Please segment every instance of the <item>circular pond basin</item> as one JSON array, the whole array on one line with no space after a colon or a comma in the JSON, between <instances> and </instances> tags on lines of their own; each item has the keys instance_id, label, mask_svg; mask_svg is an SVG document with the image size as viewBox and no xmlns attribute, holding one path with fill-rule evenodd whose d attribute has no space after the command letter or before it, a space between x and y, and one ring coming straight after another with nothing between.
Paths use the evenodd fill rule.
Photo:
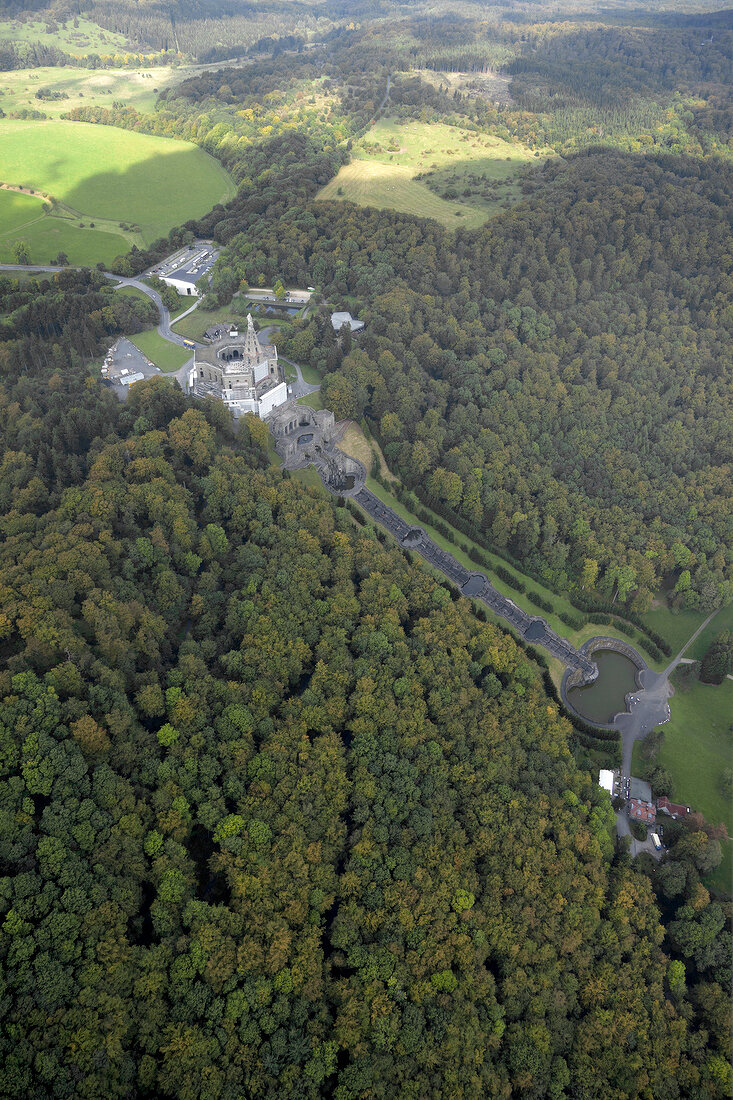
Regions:
<instances>
[{"instance_id":1,"label":"circular pond basin","mask_svg":"<svg viewBox=\"0 0 733 1100\"><path fill-rule=\"evenodd\" d=\"M598 649L593 652L592 657L599 670L597 679L591 684L584 687L570 689L567 694L568 703L587 721L606 726L612 722L615 714L626 710L625 695L637 688L636 667L628 657L615 651Z\"/></svg>"}]
</instances>

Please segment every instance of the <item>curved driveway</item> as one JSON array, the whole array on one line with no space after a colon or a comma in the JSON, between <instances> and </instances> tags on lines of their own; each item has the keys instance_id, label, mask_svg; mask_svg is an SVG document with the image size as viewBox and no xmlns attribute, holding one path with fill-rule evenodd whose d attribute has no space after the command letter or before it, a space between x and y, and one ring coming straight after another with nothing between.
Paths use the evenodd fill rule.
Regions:
<instances>
[{"instance_id":1,"label":"curved driveway","mask_svg":"<svg viewBox=\"0 0 733 1100\"><path fill-rule=\"evenodd\" d=\"M676 656L660 674L648 668L641 673L641 689L629 695L630 710L622 713L616 717L615 725L622 735L622 773L624 777L630 777L633 748L635 741L643 739L656 725L662 724L669 720L670 715L669 698L675 693L669 679L685 653L717 613L717 608L705 620L688 640Z\"/></svg>"}]
</instances>

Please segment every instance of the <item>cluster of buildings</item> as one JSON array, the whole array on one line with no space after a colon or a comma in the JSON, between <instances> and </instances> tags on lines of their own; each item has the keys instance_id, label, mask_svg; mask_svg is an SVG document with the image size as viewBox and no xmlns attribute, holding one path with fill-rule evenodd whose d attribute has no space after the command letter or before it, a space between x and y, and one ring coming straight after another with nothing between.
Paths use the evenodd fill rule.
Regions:
<instances>
[{"instance_id":1,"label":"cluster of buildings","mask_svg":"<svg viewBox=\"0 0 733 1100\"><path fill-rule=\"evenodd\" d=\"M255 329L252 317L248 315L246 332L240 333L237 327L224 327L218 337L207 347L195 347L194 361L189 377L189 392L198 397L213 396L224 402L236 418L249 412L263 418L288 400L287 384L281 376L276 346L269 344L261 344Z\"/></svg>"},{"instance_id":2,"label":"cluster of buildings","mask_svg":"<svg viewBox=\"0 0 733 1100\"><path fill-rule=\"evenodd\" d=\"M629 819L639 822L649 827L656 827L658 814L664 814L675 820L684 820L693 812L691 807L671 802L667 796L661 796L654 801L650 784L636 777L623 777L616 771L601 769L599 775L599 785L609 793L612 798L620 797L626 800ZM659 842L655 839L655 848ZM657 834L652 834L653 841Z\"/></svg>"}]
</instances>

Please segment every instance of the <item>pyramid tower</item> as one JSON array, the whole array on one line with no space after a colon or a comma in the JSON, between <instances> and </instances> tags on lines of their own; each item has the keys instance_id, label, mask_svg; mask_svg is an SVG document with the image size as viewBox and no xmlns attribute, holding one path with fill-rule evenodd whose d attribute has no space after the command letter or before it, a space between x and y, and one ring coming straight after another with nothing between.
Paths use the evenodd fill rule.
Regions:
<instances>
[{"instance_id":1,"label":"pyramid tower","mask_svg":"<svg viewBox=\"0 0 733 1100\"><path fill-rule=\"evenodd\" d=\"M252 365L258 362L262 359L263 355L259 339L255 330L253 320L251 314L247 314L247 331L244 346L242 350L242 359Z\"/></svg>"}]
</instances>

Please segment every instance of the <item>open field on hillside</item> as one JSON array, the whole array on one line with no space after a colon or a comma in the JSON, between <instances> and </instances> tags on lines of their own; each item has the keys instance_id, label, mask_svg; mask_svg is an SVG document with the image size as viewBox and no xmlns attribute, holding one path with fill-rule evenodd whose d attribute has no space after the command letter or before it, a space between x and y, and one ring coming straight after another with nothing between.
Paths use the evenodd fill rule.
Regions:
<instances>
[{"instance_id":1,"label":"open field on hillside","mask_svg":"<svg viewBox=\"0 0 733 1100\"><path fill-rule=\"evenodd\" d=\"M128 247L125 237L132 243L134 235L121 235L117 232L107 232L96 229L79 228L79 221L71 217L51 216L51 205L36 197L0 189L0 263L14 263L16 259L13 246L18 241L23 241L28 248L31 262L46 263L52 262L60 252L65 252L72 262L92 265L100 261L108 263ZM27 204L15 200L28 200Z\"/></svg>"},{"instance_id":2,"label":"open field on hillside","mask_svg":"<svg viewBox=\"0 0 733 1100\"><path fill-rule=\"evenodd\" d=\"M47 47L54 47L73 56L85 56L89 54L109 55L128 50L130 45L124 36L107 30L82 17L49 24L42 20L0 20L0 43L8 42L17 45L30 42L39 43Z\"/></svg>"},{"instance_id":3,"label":"open field on hillside","mask_svg":"<svg viewBox=\"0 0 733 1100\"><path fill-rule=\"evenodd\" d=\"M411 74L436 87L446 88L450 92L466 92L489 101L509 104L513 102L509 91L512 78L495 71L456 71L450 72L427 69L412 69ZM507 48L501 62L511 61L515 52Z\"/></svg>"},{"instance_id":4,"label":"open field on hillside","mask_svg":"<svg viewBox=\"0 0 733 1100\"><path fill-rule=\"evenodd\" d=\"M43 215L47 206L40 197L32 195L0 189L0 235L10 232L18 231L24 226L36 220Z\"/></svg>"},{"instance_id":5,"label":"open field on hillside","mask_svg":"<svg viewBox=\"0 0 733 1100\"><path fill-rule=\"evenodd\" d=\"M360 426L352 421L339 443L340 449L352 457L362 462L368 473L371 473L373 459L375 452L379 461L380 475L388 479L392 477L379 445L375 440L369 440Z\"/></svg>"},{"instance_id":6,"label":"open field on hillside","mask_svg":"<svg viewBox=\"0 0 733 1100\"><path fill-rule=\"evenodd\" d=\"M372 206L432 218L451 228L461 225L474 228L521 198L520 177L526 166L539 164L546 154L538 155L525 146L452 126L381 118L354 147L353 158L318 194L321 199L341 199ZM432 186L417 176L428 177Z\"/></svg>"},{"instance_id":7,"label":"open field on hillside","mask_svg":"<svg viewBox=\"0 0 733 1100\"><path fill-rule=\"evenodd\" d=\"M177 140L143 135L110 127L71 122L1 120L0 125L3 183L35 189L51 200L53 206L16 234L0 220L0 249L8 251L17 237L25 240L33 261L46 262L60 250L66 251L71 262L109 262L133 243L146 246L174 226L205 213L217 202L226 201L234 192L233 182L219 163L194 145Z\"/></svg>"},{"instance_id":8,"label":"open field on hillside","mask_svg":"<svg viewBox=\"0 0 733 1100\"><path fill-rule=\"evenodd\" d=\"M36 110L52 117L59 117L75 108L97 106L112 108L114 103L133 107L142 113L152 111L160 91L171 84L178 83L191 73L185 67L175 68L164 66L146 70L106 69L91 69L69 66L65 67L43 67L0 72L0 106L6 114L24 110ZM67 97L58 99L38 99L35 94L42 88Z\"/></svg>"}]
</instances>

